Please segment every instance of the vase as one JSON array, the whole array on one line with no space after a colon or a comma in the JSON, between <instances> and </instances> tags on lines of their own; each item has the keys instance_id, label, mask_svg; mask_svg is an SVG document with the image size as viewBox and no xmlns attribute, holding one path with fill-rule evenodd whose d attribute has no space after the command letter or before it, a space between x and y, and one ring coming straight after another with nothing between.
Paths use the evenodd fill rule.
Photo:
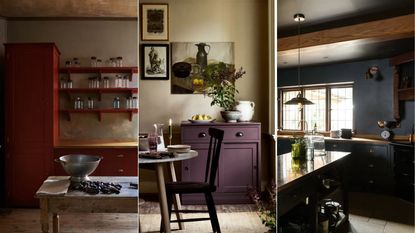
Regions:
<instances>
[{"instance_id":1,"label":"vase","mask_svg":"<svg viewBox=\"0 0 415 233\"><path fill-rule=\"evenodd\" d=\"M241 116L241 112L239 111L234 110L231 110L227 111L221 111L221 115L223 119L227 122L232 123L237 122L237 121Z\"/></svg>"},{"instance_id":2,"label":"vase","mask_svg":"<svg viewBox=\"0 0 415 233\"><path fill-rule=\"evenodd\" d=\"M297 143L295 143L291 145L292 147L292 152L291 150L292 158L295 159L301 159L305 158L306 152L305 146L303 144Z\"/></svg>"},{"instance_id":3,"label":"vase","mask_svg":"<svg viewBox=\"0 0 415 233\"><path fill-rule=\"evenodd\" d=\"M237 120L240 121L251 121L254 113L254 109L255 105L254 102L250 101L237 101L237 105L235 106L235 110L237 110L241 112L241 117Z\"/></svg>"}]
</instances>

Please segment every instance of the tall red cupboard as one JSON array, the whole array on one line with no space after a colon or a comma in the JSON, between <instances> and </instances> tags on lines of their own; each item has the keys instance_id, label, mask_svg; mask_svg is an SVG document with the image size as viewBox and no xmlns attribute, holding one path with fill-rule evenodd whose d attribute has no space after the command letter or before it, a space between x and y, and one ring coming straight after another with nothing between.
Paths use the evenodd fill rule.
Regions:
<instances>
[{"instance_id":1,"label":"tall red cupboard","mask_svg":"<svg viewBox=\"0 0 415 233\"><path fill-rule=\"evenodd\" d=\"M9 207L30 207L37 206L38 202L34 197L36 191L40 186L45 178L53 172L53 146L58 136L58 83L59 51L53 43L7 43L5 47L6 73L5 88L6 152L6 199Z\"/></svg>"}]
</instances>

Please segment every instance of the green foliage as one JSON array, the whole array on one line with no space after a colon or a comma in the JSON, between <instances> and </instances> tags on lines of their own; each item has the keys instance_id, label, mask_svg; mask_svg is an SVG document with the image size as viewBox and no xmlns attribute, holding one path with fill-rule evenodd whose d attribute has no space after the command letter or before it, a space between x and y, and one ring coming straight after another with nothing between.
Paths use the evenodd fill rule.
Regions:
<instances>
[{"instance_id":1,"label":"green foliage","mask_svg":"<svg viewBox=\"0 0 415 233\"><path fill-rule=\"evenodd\" d=\"M232 110L235 105L235 94L239 93L235 86L235 81L240 78L246 73L241 67L238 71L235 70L233 65L226 64L222 62L215 64L210 64L206 66L203 72L207 89L207 95L212 98L211 106L216 105L220 107L224 108L224 110Z\"/></svg>"},{"instance_id":2,"label":"green foliage","mask_svg":"<svg viewBox=\"0 0 415 233\"><path fill-rule=\"evenodd\" d=\"M265 191L261 192L253 188L248 188L248 194L253 202L256 204L258 210L258 214L263 224L271 230L276 231L276 185L273 179L270 184Z\"/></svg>"}]
</instances>

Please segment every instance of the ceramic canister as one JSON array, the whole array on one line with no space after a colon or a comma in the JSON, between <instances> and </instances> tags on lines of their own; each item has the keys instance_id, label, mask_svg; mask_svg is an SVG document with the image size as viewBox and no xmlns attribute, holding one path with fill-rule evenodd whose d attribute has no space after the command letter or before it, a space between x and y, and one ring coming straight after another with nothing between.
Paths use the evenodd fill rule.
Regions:
<instances>
[{"instance_id":1,"label":"ceramic canister","mask_svg":"<svg viewBox=\"0 0 415 233\"><path fill-rule=\"evenodd\" d=\"M255 103L251 101L237 101L237 104L234 109L240 111L242 115L238 121L251 121L253 116L254 112Z\"/></svg>"}]
</instances>

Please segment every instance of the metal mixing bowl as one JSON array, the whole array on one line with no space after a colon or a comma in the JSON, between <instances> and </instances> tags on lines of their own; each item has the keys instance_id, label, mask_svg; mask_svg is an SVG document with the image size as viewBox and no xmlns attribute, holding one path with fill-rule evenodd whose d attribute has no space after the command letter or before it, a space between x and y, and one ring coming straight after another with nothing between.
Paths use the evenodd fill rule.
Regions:
<instances>
[{"instance_id":1,"label":"metal mixing bowl","mask_svg":"<svg viewBox=\"0 0 415 233\"><path fill-rule=\"evenodd\" d=\"M80 182L85 180L89 180L88 174L89 176L97 167L102 158L102 157L98 156L78 154L71 154L62 156L55 160L55 161L60 163L67 174L71 176L70 180L76 182Z\"/></svg>"}]
</instances>

